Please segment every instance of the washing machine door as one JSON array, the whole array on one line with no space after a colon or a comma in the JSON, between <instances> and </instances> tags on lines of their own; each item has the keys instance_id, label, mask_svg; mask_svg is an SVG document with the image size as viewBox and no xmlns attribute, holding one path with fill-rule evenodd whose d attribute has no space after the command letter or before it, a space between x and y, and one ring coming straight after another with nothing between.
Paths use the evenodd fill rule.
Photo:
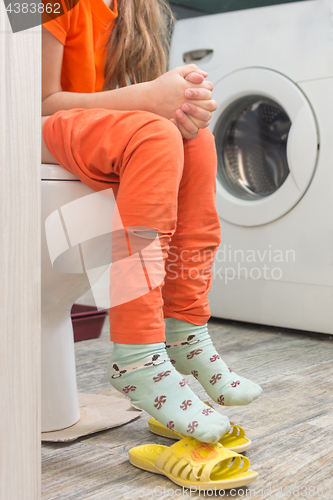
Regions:
<instances>
[{"instance_id":1,"label":"washing machine door","mask_svg":"<svg viewBox=\"0 0 333 500\"><path fill-rule=\"evenodd\" d=\"M213 96L219 107L213 115L210 127L215 136L218 159L217 188L216 202L219 215L222 219L237 225L254 226L265 224L281 217L293 208L303 196L310 183L315 171L319 146L319 141L316 120L308 100L296 84L281 74L271 70L262 68L248 68L230 73L215 84Z\"/></svg>"}]
</instances>

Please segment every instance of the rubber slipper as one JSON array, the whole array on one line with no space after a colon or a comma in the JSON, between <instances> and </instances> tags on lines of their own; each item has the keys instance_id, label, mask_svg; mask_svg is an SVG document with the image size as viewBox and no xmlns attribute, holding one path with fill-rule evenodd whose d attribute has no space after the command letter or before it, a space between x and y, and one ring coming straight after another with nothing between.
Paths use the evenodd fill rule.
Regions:
<instances>
[{"instance_id":1,"label":"rubber slipper","mask_svg":"<svg viewBox=\"0 0 333 500\"><path fill-rule=\"evenodd\" d=\"M231 423L230 429L219 441L224 447L232 451L239 453L243 452L247 450L251 447L252 441L245 437L245 433L244 429ZM162 424L154 418L150 418L148 421L149 430L155 434L159 435L173 439L182 439L184 436L180 433L174 431L168 428Z\"/></svg>"},{"instance_id":2,"label":"rubber slipper","mask_svg":"<svg viewBox=\"0 0 333 500\"><path fill-rule=\"evenodd\" d=\"M196 487L206 490L215 489L230 489L244 486L252 482L258 477L258 473L249 469L250 463L249 459L229 449L224 448L220 443L210 444L201 442L191 437L185 437L170 447L152 444L138 446L129 450L129 459L132 465L150 472L164 475L176 484L187 488Z\"/></svg>"}]
</instances>

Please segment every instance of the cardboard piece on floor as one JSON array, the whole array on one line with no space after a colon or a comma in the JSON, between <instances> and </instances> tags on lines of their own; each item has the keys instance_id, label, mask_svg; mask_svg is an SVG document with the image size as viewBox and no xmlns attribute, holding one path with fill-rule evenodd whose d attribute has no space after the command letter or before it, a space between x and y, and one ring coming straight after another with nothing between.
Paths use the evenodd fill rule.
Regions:
<instances>
[{"instance_id":1,"label":"cardboard piece on floor","mask_svg":"<svg viewBox=\"0 0 333 500\"><path fill-rule=\"evenodd\" d=\"M73 441L80 437L111 428L125 424L135 419L141 414L141 410L133 407L128 398L117 397L113 394L108 395L104 395L108 391L104 391L104 394L90 394L78 393L80 413L80 418L78 422L72 426L61 430L49 432L45 432L41 434L42 441L57 442L68 442Z\"/></svg>"},{"instance_id":2,"label":"cardboard piece on floor","mask_svg":"<svg viewBox=\"0 0 333 500\"><path fill-rule=\"evenodd\" d=\"M112 396L120 399L124 399L129 402L129 398L128 398L123 394L113 389L107 389L107 390L99 392L98 394L108 396ZM142 412L142 410L138 407L132 404L131 403L131 408L139 411Z\"/></svg>"}]
</instances>

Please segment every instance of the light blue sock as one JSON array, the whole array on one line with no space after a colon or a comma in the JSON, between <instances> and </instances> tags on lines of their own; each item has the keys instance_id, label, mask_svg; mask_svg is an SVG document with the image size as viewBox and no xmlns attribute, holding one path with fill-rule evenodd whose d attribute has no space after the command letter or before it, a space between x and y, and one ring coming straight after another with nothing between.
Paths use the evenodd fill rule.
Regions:
<instances>
[{"instance_id":1,"label":"light blue sock","mask_svg":"<svg viewBox=\"0 0 333 500\"><path fill-rule=\"evenodd\" d=\"M186 381L172 365L166 352L164 343L142 344L137 345L114 343L114 349L108 365L108 374L111 385L116 389L130 398L133 404L144 410L164 425L175 431L208 443L215 443L229 430L230 426L228 418L209 408L196 396L188 386Z\"/></svg>"},{"instance_id":2,"label":"light blue sock","mask_svg":"<svg viewBox=\"0 0 333 500\"><path fill-rule=\"evenodd\" d=\"M168 354L172 363L176 370L185 375L192 374L201 384L212 399L220 405L230 406L247 405L257 398L262 393L262 388L257 384L249 380L238 375L224 363L220 356L215 349L210 338L207 325L199 326L174 318L165 319L166 329L166 345Z\"/></svg>"}]
</instances>

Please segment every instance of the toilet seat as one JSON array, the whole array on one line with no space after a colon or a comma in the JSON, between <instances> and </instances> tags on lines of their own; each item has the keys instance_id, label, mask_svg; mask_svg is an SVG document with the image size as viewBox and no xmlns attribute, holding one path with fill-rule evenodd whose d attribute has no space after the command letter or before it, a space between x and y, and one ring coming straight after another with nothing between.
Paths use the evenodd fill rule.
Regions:
<instances>
[{"instance_id":1,"label":"toilet seat","mask_svg":"<svg viewBox=\"0 0 333 500\"><path fill-rule=\"evenodd\" d=\"M57 164L41 164L41 180L64 180L69 181L67 180L76 181L80 181L78 177L68 171L64 168Z\"/></svg>"}]
</instances>

